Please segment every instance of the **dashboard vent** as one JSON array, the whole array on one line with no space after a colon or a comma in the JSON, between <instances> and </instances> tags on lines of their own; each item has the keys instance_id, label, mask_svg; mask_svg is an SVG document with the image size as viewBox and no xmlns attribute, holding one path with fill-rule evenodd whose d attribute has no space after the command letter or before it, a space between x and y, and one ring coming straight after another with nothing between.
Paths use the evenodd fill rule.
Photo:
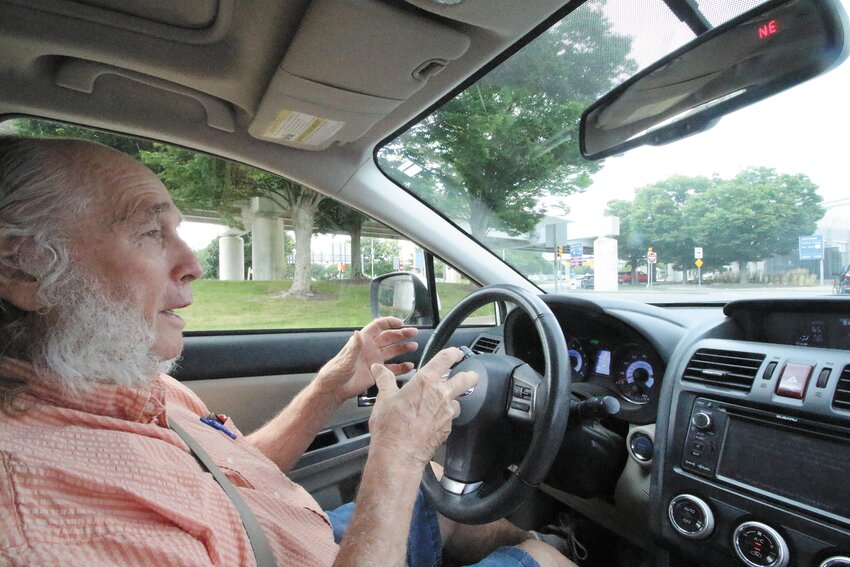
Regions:
<instances>
[{"instance_id":1,"label":"dashboard vent","mask_svg":"<svg viewBox=\"0 0 850 567\"><path fill-rule=\"evenodd\" d=\"M850 410L850 365L844 367L838 381L833 399L832 404L835 409Z\"/></svg>"},{"instance_id":2,"label":"dashboard vent","mask_svg":"<svg viewBox=\"0 0 850 567\"><path fill-rule=\"evenodd\" d=\"M688 364L683 375L683 380L746 392L749 392L762 362L766 358L764 354L714 349L700 349L694 355Z\"/></svg>"},{"instance_id":3,"label":"dashboard vent","mask_svg":"<svg viewBox=\"0 0 850 567\"><path fill-rule=\"evenodd\" d=\"M479 336L470 349L476 354L488 354L495 353L499 348L502 342L497 338L486 336Z\"/></svg>"}]
</instances>

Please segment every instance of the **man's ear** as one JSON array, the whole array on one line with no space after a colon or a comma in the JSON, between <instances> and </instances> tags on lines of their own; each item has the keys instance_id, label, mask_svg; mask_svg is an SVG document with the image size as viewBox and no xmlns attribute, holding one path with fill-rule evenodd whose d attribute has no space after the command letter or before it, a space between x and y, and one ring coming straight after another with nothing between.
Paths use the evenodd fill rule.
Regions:
<instances>
[{"instance_id":1,"label":"man's ear","mask_svg":"<svg viewBox=\"0 0 850 567\"><path fill-rule=\"evenodd\" d=\"M36 311L42 306L36 297L41 284L36 278L19 267L19 257L20 243L11 238L12 241L0 242L0 298L25 311Z\"/></svg>"}]
</instances>

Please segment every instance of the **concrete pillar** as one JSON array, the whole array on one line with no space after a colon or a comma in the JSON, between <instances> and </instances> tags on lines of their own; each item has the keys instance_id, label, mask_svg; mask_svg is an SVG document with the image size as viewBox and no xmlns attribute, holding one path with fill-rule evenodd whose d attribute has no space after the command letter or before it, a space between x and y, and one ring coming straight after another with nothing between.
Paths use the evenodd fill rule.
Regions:
<instances>
[{"instance_id":1,"label":"concrete pillar","mask_svg":"<svg viewBox=\"0 0 850 567\"><path fill-rule=\"evenodd\" d=\"M242 237L234 236L221 236L219 239L219 279L223 281L240 281L245 279L244 270L244 242Z\"/></svg>"},{"instance_id":2,"label":"concrete pillar","mask_svg":"<svg viewBox=\"0 0 850 567\"><path fill-rule=\"evenodd\" d=\"M594 240L594 291L617 291L618 261L618 247L616 238L606 237L599 237Z\"/></svg>"},{"instance_id":3,"label":"concrete pillar","mask_svg":"<svg viewBox=\"0 0 850 567\"><path fill-rule=\"evenodd\" d=\"M254 280L276 280L283 279L285 270L284 245L284 232L282 219L278 217L256 215L252 220L251 226L252 246L252 271Z\"/></svg>"},{"instance_id":4,"label":"concrete pillar","mask_svg":"<svg viewBox=\"0 0 850 567\"><path fill-rule=\"evenodd\" d=\"M447 283L461 283L461 275L458 271L447 265L445 265L444 270L444 281Z\"/></svg>"}]
</instances>

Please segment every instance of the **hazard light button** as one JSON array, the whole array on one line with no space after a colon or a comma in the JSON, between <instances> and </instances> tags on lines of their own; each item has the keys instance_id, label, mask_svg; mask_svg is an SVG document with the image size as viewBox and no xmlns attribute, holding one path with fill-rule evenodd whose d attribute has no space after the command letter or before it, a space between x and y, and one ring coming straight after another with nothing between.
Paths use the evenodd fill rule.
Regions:
<instances>
[{"instance_id":1,"label":"hazard light button","mask_svg":"<svg viewBox=\"0 0 850 567\"><path fill-rule=\"evenodd\" d=\"M789 363L784 368L775 393L780 396L798 399L803 399L810 378L812 374L813 366L800 364Z\"/></svg>"}]
</instances>

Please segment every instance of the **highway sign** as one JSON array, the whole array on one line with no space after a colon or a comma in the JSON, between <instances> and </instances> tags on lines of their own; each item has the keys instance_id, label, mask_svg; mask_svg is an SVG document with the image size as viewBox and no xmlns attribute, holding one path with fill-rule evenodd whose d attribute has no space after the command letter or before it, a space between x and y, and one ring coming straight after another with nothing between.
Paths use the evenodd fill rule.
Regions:
<instances>
[{"instance_id":1,"label":"highway sign","mask_svg":"<svg viewBox=\"0 0 850 567\"><path fill-rule=\"evenodd\" d=\"M657 259L657 254L654 252L649 252L647 255L647 262L650 263L656 263Z\"/></svg>"},{"instance_id":2,"label":"highway sign","mask_svg":"<svg viewBox=\"0 0 850 567\"><path fill-rule=\"evenodd\" d=\"M703 254L703 248L701 247L695 247L694 250L694 255L695 259L701 259L704 257Z\"/></svg>"},{"instance_id":3,"label":"highway sign","mask_svg":"<svg viewBox=\"0 0 850 567\"><path fill-rule=\"evenodd\" d=\"M703 260L701 258L697 258L695 262L695 264L699 269L704 264Z\"/></svg>"},{"instance_id":4,"label":"highway sign","mask_svg":"<svg viewBox=\"0 0 850 567\"><path fill-rule=\"evenodd\" d=\"M808 260L823 260L824 254L823 236L820 235L799 236L799 255L801 261Z\"/></svg>"}]
</instances>

